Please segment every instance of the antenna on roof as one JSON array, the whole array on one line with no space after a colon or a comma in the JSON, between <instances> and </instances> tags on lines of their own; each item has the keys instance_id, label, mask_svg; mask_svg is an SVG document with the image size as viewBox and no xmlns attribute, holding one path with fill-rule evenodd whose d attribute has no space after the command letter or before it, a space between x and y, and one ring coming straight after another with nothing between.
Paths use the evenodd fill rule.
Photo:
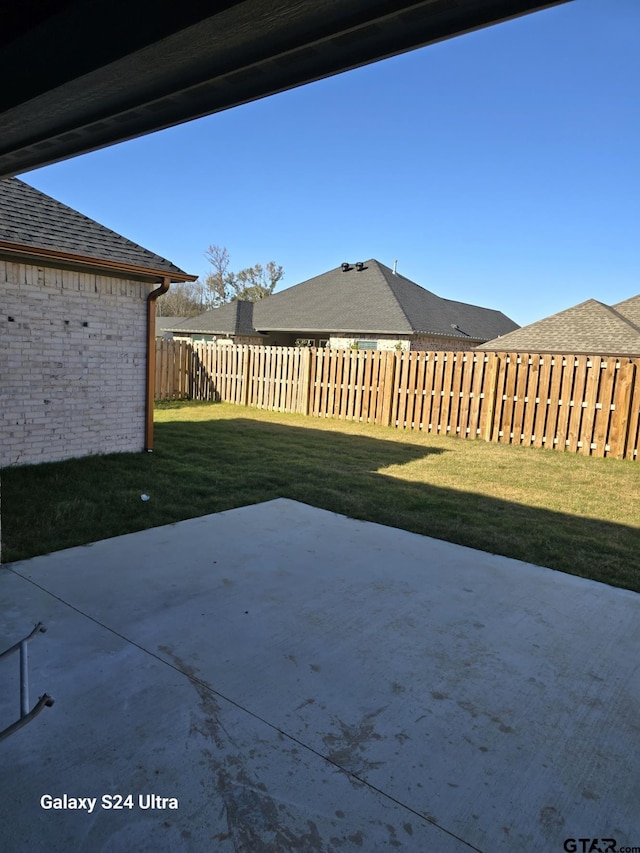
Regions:
<instances>
[{"instance_id":1,"label":"antenna on roof","mask_svg":"<svg viewBox=\"0 0 640 853\"><path fill-rule=\"evenodd\" d=\"M393 271L392 270L394 276L395 275L397 274L397 259L394 260Z\"/></svg>"}]
</instances>

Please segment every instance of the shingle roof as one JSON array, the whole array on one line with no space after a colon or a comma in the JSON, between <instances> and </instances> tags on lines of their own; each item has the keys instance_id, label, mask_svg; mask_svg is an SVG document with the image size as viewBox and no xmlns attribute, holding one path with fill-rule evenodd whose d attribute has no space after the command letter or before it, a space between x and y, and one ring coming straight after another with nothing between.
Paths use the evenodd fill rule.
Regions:
<instances>
[{"instance_id":1,"label":"shingle roof","mask_svg":"<svg viewBox=\"0 0 640 853\"><path fill-rule=\"evenodd\" d=\"M156 332L175 331L182 323L186 322L187 318L175 316L157 316L155 323Z\"/></svg>"},{"instance_id":2,"label":"shingle roof","mask_svg":"<svg viewBox=\"0 0 640 853\"><path fill-rule=\"evenodd\" d=\"M628 321L640 329L640 294L611 306L613 310L614 310Z\"/></svg>"},{"instance_id":3,"label":"shingle roof","mask_svg":"<svg viewBox=\"0 0 640 853\"><path fill-rule=\"evenodd\" d=\"M168 260L142 247L16 178L10 178L0 181L0 242L14 244L32 249L42 249L142 268L171 277L175 275L180 280L192 278Z\"/></svg>"},{"instance_id":4,"label":"shingle roof","mask_svg":"<svg viewBox=\"0 0 640 853\"><path fill-rule=\"evenodd\" d=\"M342 332L348 334L409 334L418 333L483 341L519 327L499 311L441 298L371 258L360 272L352 264L346 273L339 267L275 294L255 304L253 315L254 326L261 331L328 332Z\"/></svg>"},{"instance_id":5,"label":"shingle roof","mask_svg":"<svg viewBox=\"0 0 640 853\"><path fill-rule=\"evenodd\" d=\"M640 324L636 324L640 316L640 294L615 306L610 307L596 300L591 299L503 336L484 343L477 349L497 351L545 352L600 355L640 355Z\"/></svg>"},{"instance_id":6,"label":"shingle roof","mask_svg":"<svg viewBox=\"0 0 640 853\"><path fill-rule=\"evenodd\" d=\"M168 326L165 331L174 331L191 334L223 334L252 336L256 334L252 324L252 317L253 303L242 300L237 300L211 310L173 326Z\"/></svg>"}]
</instances>

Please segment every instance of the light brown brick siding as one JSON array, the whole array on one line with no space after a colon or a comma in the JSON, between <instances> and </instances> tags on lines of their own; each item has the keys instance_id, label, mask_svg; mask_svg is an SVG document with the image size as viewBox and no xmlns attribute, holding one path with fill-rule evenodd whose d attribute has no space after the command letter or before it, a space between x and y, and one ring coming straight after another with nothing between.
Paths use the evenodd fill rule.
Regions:
<instances>
[{"instance_id":1,"label":"light brown brick siding","mask_svg":"<svg viewBox=\"0 0 640 853\"><path fill-rule=\"evenodd\" d=\"M457 337L448 338L440 336L416 336L411 339L411 350L416 351L469 351L474 349L478 345L478 341L469 341L468 339Z\"/></svg>"},{"instance_id":2,"label":"light brown brick siding","mask_svg":"<svg viewBox=\"0 0 640 853\"><path fill-rule=\"evenodd\" d=\"M144 441L146 361L146 298L153 285L100 275L0 261L0 466L50 461L93 454L143 450Z\"/></svg>"},{"instance_id":3,"label":"light brown brick siding","mask_svg":"<svg viewBox=\"0 0 640 853\"><path fill-rule=\"evenodd\" d=\"M254 345L261 346L264 342L264 338L261 336L245 336L237 335L232 338L234 344L241 345Z\"/></svg>"}]
</instances>

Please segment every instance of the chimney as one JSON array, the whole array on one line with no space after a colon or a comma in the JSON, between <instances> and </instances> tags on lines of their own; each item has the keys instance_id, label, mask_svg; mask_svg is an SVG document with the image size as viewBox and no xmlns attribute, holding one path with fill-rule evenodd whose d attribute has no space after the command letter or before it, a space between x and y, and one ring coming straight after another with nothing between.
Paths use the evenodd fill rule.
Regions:
<instances>
[{"instance_id":1,"label":"chimney","mask_svg":"<svg viewBox=\"0 0 640 853\"><path fill-rule=\"evenodd\" d=\"M398 259L394 260L393 271L392 270L394 276L395 275L397 274L397 260Z\"/></svg>"}]
</instances>

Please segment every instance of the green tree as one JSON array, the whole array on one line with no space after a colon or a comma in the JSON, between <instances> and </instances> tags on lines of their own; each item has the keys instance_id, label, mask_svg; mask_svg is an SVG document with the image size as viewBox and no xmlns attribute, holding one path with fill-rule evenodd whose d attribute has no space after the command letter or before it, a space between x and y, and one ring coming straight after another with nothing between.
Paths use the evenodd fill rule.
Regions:
<instances>
[{"instance_id":1,"label":"green tree","mask_svg":"<svg viewBox=\"0 0 640 853\"><path fill-rule=\"evenodd\" d=\"M260 263L242 270L236 274L233 285L236 291L234 298L256 302L272 294L277 284L283 277L283 267L270 260L264 268Z\"/></svg>"}]
</instances>

